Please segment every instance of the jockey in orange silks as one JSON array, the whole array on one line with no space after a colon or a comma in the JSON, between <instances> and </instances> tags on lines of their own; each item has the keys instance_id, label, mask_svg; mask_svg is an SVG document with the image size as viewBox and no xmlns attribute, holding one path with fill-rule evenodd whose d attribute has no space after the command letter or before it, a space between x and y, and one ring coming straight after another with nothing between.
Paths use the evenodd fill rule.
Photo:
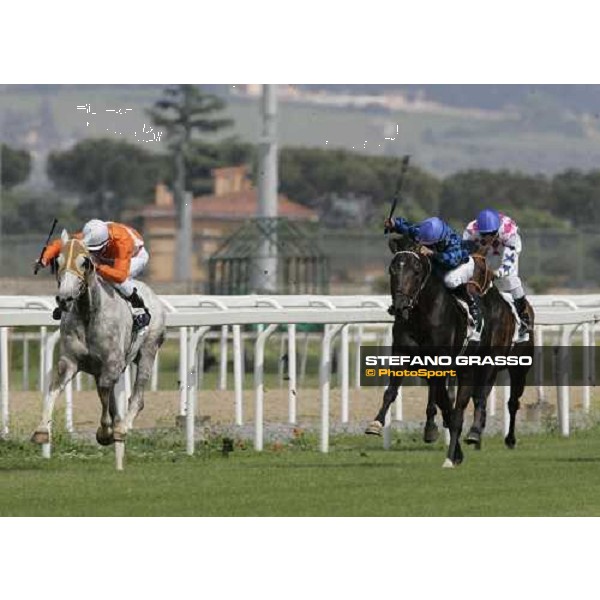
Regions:
<instances>
[{"instance_id":1,"label":"jockey in orange silks","mask_svg":"<svg viewBox=\"0 0 600 600\"><path fill-rule=\"evenodd\" d=\"M139 325L143 326L148 324L150 320L150 315L145 306L134 285L133 279L141 274L148 263L149 255L145 248L142 236L133 228L123 224L94 219L87 222L80 233L76 233L74 237L82 240L89 251L95 264L97 274L116 289L126 299L131 303L132 307L144 309L146 318ZM56 239L47 247L42 256L40 263L44 267L60 254L62 244L61 239ZM61 318L61 308L57 307L52 315L57 320Z\"/></svg>"}]
</instances>

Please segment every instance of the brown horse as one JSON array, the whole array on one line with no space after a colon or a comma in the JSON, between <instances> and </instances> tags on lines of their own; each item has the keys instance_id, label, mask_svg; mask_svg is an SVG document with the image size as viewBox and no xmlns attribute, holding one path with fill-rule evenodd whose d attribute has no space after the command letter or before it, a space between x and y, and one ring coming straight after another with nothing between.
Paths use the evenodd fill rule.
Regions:
<instances>
[{"instance_id":1,"label":"brown horse","mask_svg":"<svg viewBox=\"0 0 600 600\"><path fill-rule=\"evenodd\" d=\"M467 316L435 271L430 259L420 253L419 246L404 240L399 246L390 265L390 279L395 321L393 331L393 352L397 353L410 346L428 349L437 348L444 354L458 355L466 351L470 354L509 354L513 348L513 337L517 321L510 307L492 284L493 276L487 268L484 257L476 252L473 258L475 262L475 273L468 285L481 295L484 324L479 344L475 346L467 345ZM448 396L445 382L430 379L425 434L426 441L433 441L434 437L429 435L435 426L433 420L437 405L442 411L444 426L450 428L450 442L444 467L461 464L463 457L459 439L463 428L464 411L473 396L475 407L474 420L466 441L479 447L485 423L487 399L500 367L459 367L457 380L458 388L455 400L451 401ZM516 442L514 432L516 414L524 388L528 367L509 367L511 382L511 393L509 402L510 428L505 440L507 446L512 449ZM385 392L382 405L375 419L369 426L366 433L378 433L382 428L389 407L396 397L401 378L393 377ZM533 354L533 344L528 340L519 351ZM532 324L534 315L528 306Z\"/></svg>"},{"instance_id":2,"label":"brown horse","mask_svg":"<svg viewBox=\"0 0 600 600\"><path fill-rule=\"evenodd\" d=\"M517 321L511 308L493 284L493 273L487 268L484 246L471 253L475 263L474 275L467 285L469 292L480 295L485 322L479 347L481 353L488 353L496 355L508 355L509 353L533 357L533 338L534 312L528 303L527 308L531 325L529 340L513 344ZM529 366L521 366L501 367L488 365L479 367L474 374L473 397L475 409L473 423L466 439L467 443L472 444L479 448L481 444L481 435L485 427L487 399L496 380L498 372L504 368L508 369L510 380L510 394L508 405L510 419L508 432L505 438L505 443L508 448L514 448L516 444L515 431L516 414L520 406L519 401L523 393ZM464 411L469 398L457 398L456 409Z\"/></svg>"}]
</instances>

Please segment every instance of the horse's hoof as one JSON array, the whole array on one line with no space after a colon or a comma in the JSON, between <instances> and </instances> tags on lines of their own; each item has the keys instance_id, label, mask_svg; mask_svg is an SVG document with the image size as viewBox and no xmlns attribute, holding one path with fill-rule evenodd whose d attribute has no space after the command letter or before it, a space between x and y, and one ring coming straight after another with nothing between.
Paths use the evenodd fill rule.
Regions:
<instances>
[{"instance_id":1,"label":"horse's hoof","mask_svg":"<svg viewBox=\"0 0 600 600\"><path fill-rule=\"evenodd\" d=\"M506 436L504 441L507 448L512 450L513 449L515 448L516 444L516 439L508 436Z\"/></svg>"},{"instance_id":2,"label":"horse's hoof","mask_svg":"<svg viewBox=\"0 0 600 600\"><path fill-rule=\"evenodd\" d=\"M436 442L439 437L439 431L437 426L434 424L430 426L429 425L425 425L423 437L424 442L429 444Z\"/></svg>"},{"instance_id":3,"label":"horse's hoof","mask_svg":"<svg viewBox=\"0 0 600 600\"><path fill-rule=\"evenodd\" d=\"M97 442L101 445L106 446L113 444L115 440L112 428L105 429L99 426L96 433L96 438Z\"/></svg>"},{"instance_id":4,"label":"horse's hoof","mask_svg":"<svg viewBox=\"0 0 600 600\"><path fill-rule=\"evenodd\" d=\"M374 435L381 436L382 434L383 426L380 422L376 421L374 421L369 424L365 431L365 434L370 435Z\"/></svg>"},{"instance_id":5,"label":"horse's hoof","mask_svg":"<svg viewBox=\"0 0 600 600\"><path fill-rule=\"evenodd\" d=\"M446 458L442 466L442 468L454 468L455 466L453 462L448 458Z\"/></svg>"},{"instance_id":6,"label":"horse's hoof","mask_svg":"<svg viewBox=\"0 0 600 600\"><path fill-rule=\"evenodd\" d=\"M48 444L50 441L50 435L48 429L39 429L34 432L31 437L31 441L36 444Z\"/></svg>"},{"instance_id":7,"label":"horse's hoof","mask_svg":"<svg viewBox=\"0 0 600 600\"><path fill-rule=\"evenodd\" d=\"M481 432L475 428L471 428L464 441L469 445L475 445L476 449L481 449Z\"/></svg>"}]
</instances>

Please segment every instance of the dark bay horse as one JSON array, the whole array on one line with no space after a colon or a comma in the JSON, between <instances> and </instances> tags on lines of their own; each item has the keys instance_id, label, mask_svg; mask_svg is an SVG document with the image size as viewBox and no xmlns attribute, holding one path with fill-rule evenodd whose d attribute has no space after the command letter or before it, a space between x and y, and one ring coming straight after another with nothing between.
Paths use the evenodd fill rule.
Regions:
<instances>
[{"instance_id":1,"label":"dark bay horse","mask_svg":"<svg viewBox=\"0 0 600 600\"><path fill-rule=\"evenodd\" d=\"M417 245L405 239L395 242L395 254L389 268L394 317L392 354L396 354L406 347L439 348L446 354L456 355L464 351L467 332L467 316L434 270L430 259L420 253ZM444 467L461 464L463 457L459 439L462 431L464 411L472 396L475 404L474 421L466 440L480 448L482 434L485 424L487 399L500 368L493 366L477 367L463 367L458 370L458 388L455 401L451 402L447 392L446 381L439 379L429 379L427 415L424 437L426 442L436 441L437 433L434 418L437 406L441 409L444 425L450 429L450 442ZM481 255L474 253L475 273L469 285L481 294L484 326L477 351L481 353L490 352L508 354L511 350L516 321L511 309L492 285L492 277ZM516 414L523 391L528 367L510 367L511 389L509 404L510 428L505 440L507 446L513 448L516 442L514 432ZM401 378L392 377L384 395L382 405L374 421L368 426L367 433L380 433L389 407L396 399ZM533 343L529 340L526 351L533 355ZM529 306L530 318L533 325L533 314Z\"/></svg>"},{"instance_id":2,"label":"dark bay horse","mask_svg":"<svg viewBox=\"0 0 600 600\"><path fill-rule=\"evenodd\" d=\"M490 352L497 355L507 355L512 349L512 354L533 357L534 351L533 335L534 313L531 306L527 305L531 328L528 340L513 344L515 330L518 326L517 321L510 307L493 284L493 277L486 265L484 248L480 248L471 254L475 262L474 278L466 285L471 293L476 293L481 296L483 313L487 324L483 330L479 347L481 353ZM508 369L510 380L510 394L508 405L510 419L508 432L505 438L505 445L512 450L516 446L515 427L516 415L520 406L519 401L524 391L529 366L519 366L501 367L488 365L479 367L474 373L473 398L475 407L474 420L466 439L467 443L472 444L479 448L481 444L481 435L485 427L487 399L496 380L498 372L504 368ZM463 410L469 402L467 397Z\"/></svg>"}]
</instances>

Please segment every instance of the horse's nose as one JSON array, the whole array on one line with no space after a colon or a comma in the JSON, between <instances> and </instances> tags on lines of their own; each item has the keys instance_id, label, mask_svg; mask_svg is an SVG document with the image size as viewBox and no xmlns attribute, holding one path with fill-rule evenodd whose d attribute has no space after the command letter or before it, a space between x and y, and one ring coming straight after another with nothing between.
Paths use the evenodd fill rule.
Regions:
<instances>
[{"instance_id":1,"label":"horse's nose","mask_svg":"<svg viewBox=\"0 0 600 600\"><path fill-rule=\"evenodd\" d=\"M401 311L409 306L409 299L406 295L396 294L395 298L394 299L394 307L397 311Z\"/></svg>"}]
</instances>

